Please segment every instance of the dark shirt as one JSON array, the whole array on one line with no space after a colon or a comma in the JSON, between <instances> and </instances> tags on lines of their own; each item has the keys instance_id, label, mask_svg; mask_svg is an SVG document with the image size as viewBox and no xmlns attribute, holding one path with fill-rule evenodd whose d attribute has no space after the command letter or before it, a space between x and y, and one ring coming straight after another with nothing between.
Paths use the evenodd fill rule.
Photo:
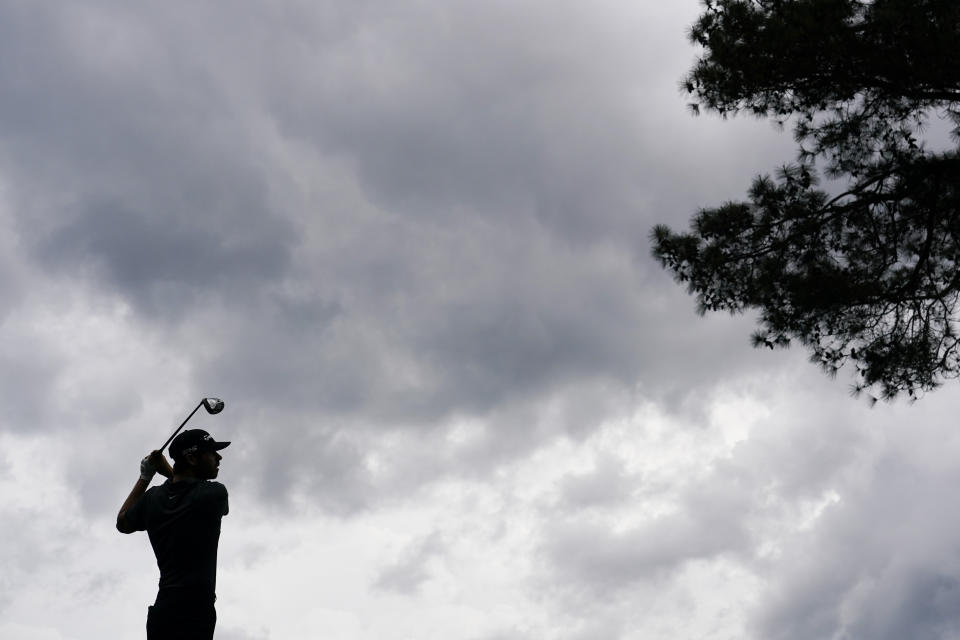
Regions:
<instances>
[{"instance_id":1,"label":"dark shirt","mask_svg":"<svg viewBox=\"0 0 960 640\"><path fill-rule=\"evenodd\" d=\"M150 488L125 514L126 523L136 531L146 530L155 554L160 572L159 592L187 591L205 595L215 595L217 553L222 517L228 513L228 495L225 486L217 482L202 480L186 480L175 483L167 480L164 484Z\"/></svg>"}]
</instances>

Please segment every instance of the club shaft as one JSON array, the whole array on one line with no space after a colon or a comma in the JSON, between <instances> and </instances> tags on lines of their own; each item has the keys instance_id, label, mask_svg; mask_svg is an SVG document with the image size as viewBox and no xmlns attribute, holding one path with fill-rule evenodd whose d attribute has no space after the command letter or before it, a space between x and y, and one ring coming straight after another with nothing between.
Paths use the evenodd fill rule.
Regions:
<instances>
[{"instance_id":1,"label":"club shaft","mask_svg":"<svg viewBox=\"0 0 960 640\"><path fill-rule=\"evenodd\" d=\"M190 419L200 408L203 404L203 400L195 407L195 408L179 426L160 448L159 450L162 452Z\"/></svg>"}]
</instances>

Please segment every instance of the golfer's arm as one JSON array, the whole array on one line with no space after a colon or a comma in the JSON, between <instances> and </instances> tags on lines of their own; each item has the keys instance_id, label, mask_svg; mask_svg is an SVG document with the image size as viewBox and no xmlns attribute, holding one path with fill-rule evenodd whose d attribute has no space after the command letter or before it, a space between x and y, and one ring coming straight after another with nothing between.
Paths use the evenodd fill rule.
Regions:
<instances>
[{"instance_id":1,"label":"golfer's arm","mask_svg":"<svg viewBox=\"0 0 960 640\"><path fill-rule=\"evenodd\" d=\"M127 525L125 518L125 512L143 496L149 486L150 481L140 478L136 483L121 507L118 513L116 527L120 532L127 534L135 531Z\"/></svg>"}]
</instances>

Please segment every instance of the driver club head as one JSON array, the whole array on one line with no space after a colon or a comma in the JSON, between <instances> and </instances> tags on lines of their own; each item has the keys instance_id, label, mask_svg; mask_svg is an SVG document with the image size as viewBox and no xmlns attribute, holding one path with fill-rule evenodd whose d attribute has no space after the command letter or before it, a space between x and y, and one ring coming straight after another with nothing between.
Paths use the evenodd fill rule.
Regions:
<instances>
[{"instance_id":1,"label":"driver club head","mask_svg":"<svg viewBox=\"0 0 960 640\"><path fill-rule=\"evenodd\" d=\"M206 397L194 409L159 449L162 451L171 443L173 439L190 419L199 409L201 404L209 414L216 414L222 411L224 407L224 402L218 398Z\"/></svg>"},{"instance_id":2,"label":"driver club head","mask_svg":"<svg viewBox=\"0 0 960 640\"><path fill-rule=\"evenodd\" d=\"M224 407L224 403L221 399L209 397L208 398L204 398L202 402L204 407L209 414L216 414L222 411Z\"/></svg>"}]
</instances>

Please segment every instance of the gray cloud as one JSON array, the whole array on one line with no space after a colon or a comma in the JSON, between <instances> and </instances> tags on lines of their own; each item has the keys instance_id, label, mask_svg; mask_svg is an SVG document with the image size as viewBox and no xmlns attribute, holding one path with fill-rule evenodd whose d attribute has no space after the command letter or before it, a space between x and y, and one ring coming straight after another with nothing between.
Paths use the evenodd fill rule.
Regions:
<instances>
[{"instance_id":1,"label":"gray cloud","mask_svg":"<svg viewBox=\"0 0 960 640\"><path fill-rule=\"evenodd\" d=\"M680 324L665 305L652 304L645 234L663 211L662 193L689 194L688 167L675 166L661 136L666 125L686 137L672 70L657 67L654 54L685 48L681 38L663 37L641 44L649 54L625 66L623 55L634 46L630 30L578 6L427 4L401 11L373 2L351 13L323 5L272 10L245 4L225 15L215 36L199 40L208 12L185 25L171 9L137 13L106 1L83 10L9 7L0 82L23 89L0 112L0 131L20 232L36 263L62 278L82 278L131 302L144 322L177 324L175 339L205 343L195 362L195 378L278 410L297 405L329 415L358 415L410 422L441 420L460 411L482 415L499 406L538 401L555 388L585 378L631 388L641 379L650 393L696 389L690 376L734 352L718 348L730 329L715 334L692 314ZM319 195L304 191L304 179L324 181L327 171L339 179ZM663 81L632 108L637 82ZM675 285L661 278L656 287L672 291ZM30 48L34 41L51 41L52 47Z\"/></svg>"},{"instance_id":2,"label":"gray cloud","mask_svg":"<svg viewBox=\"0 0 960 640\"><path fill-rule=\"evenodd\" d=\"M48 514L40 514L24 506L4 505L0 513L4 522L3 543L0 547L0 563L4 568L0 581L0 613L5 612L17 595L20 588L35 576L44 573L53 564L64 566L70 562L70 539L81 536L83 527L76 522L57 520ZM86 590L80 586L78 593Z\"/></svg>"},{"instance_id":3,"label":"gray cloud","mask_svg":"<svg viewBox=\"0 0 960 640\"><path fill-rule=\"evenodd\" d=\"M608 453L602 455L591 472L582 474L569 475L563 480L559 489L560 508L564 511L574 511L609 506L620 506L634 495L637 485L641 482L625 469L624 461Z\"/></svg>"},{"instance_id":4,"label":"gray cloud","mask_svg":"<svg viewBox=\"0 0 960 640\"><path fill-rule=\"evenodd\" d=\"M685 562L745 550L751 539L743 527L744 505L737 504L739 498L728 496L723 500L696 498L691 505L676 513L657 517L645 524L618 533L608 525L585 522L570 522L552 526L545 549L551 565L560 575L559 583L569 585L574 589L588 589L604 596L637 582L662 579Z\"/></svg>"},{"instance_id":5,"label":"gray cloud","mask_svg":"<svg viewBox=\"0 0 960 640\"><path fill-rule=\"evenodd\" d=\"M29 431L46 427L51 421L57 399L55 384L59 370L63 363L63 355L57 353L37 336L7 328L5 332L7 339L0 344L0 422L7 431Z\"/></svg>"},{"instance_id":6,"label":"gray cloud","mask_svg":"<svg viewBox=\"0 0 960 640\"><path fill-rule=\"evenodd\" d=\"M174 2L142 8L105 0L91 3L9 3L0 7L0 250L0 327L0 425L10 433L60 429L73 454L63 471L86 518L111 512L157 422L151 396L174 396L182 386L224 396L229 412L197 424L234 441L223 462L254 511L288 518L300 499L343 522L397 504L438 479L488 482L505 466L522 463L559 437L581 447L602 425L651 400L683 425L706 422L717 389L746 384L776 412L701 473L655 477L608 450L592 471L564 477L534 515L540 573L529 585L543 602L578 605L556 638L630 638L629 600L651 584L672 584L694 563L732 561L768 588L751 614L756 637L938 638L957 634L956 524L942 504L957 475L936 448L953 441L945 429L886 438L894 421L918 419L896 406L868 412L814 372L796 382L797 353L764 353L748 347L751 317L696 317L693 301L649 258L647 233L654 222L682 225L699 206L741 196L752 175L792 157L792 142L763 123L689 118L676 84L692 54L683 36L689 10L662 2L633 7L556 2L239 2L223 7ZM0 605L34 569L22 557L65 560L35 539L83 535L74 528L45 532L21 513L4 538L13 572L0 577ZM415 540L375 581L379 589L416 597L445 548L443 539ZM157 351L148 375L90 364L140 358L134 346ZM109 574L76 576L80 596L97 599ZM87 327L69 324L86 313L120 319ZM102 442L130 460L124 468L102 457ZM543 637L508 624L497 638ZM252 639L270 634L226 628L225 637ZM658 499L674 510L639 518ZM62 326L40 326L47 317L64 317ZM70 349L93 335L94 347ZM956 415L949 403L935 415Z\"/></svg>"},{"instance_id":7,"label":"gray cloud","mask_svg":"<svg viewBox=\"0 0 960 640\"><path fill-rule=\"evenodd\" d=\"M375 588L406 595L414 595L431 576L431 565L433 560L444 553L446 547L440 534L436 532L411 544L402 552L395 562L381 571L374 584Z\"/></svg>"},{"instance_id":8,"label":"gray cloud","mask_svg":"<svg viewBox=\"0 0 960 640\"><path fill-rule=\"evenodd\" d=\"M813 400L829 389L830 381L820 379L817 373L805 370L802 384L793 383L793 397L770 399L770 414L744 430L749 436L733 445L728 453L704 461L702 470L686 466L686 454L671 449L663 450L664 462L657 459L657 451L648 451L648 467L628 469L618 451L606 449L597 452L590 471L566 476L557 485L556 498L544 506L539 548L542 565L537 587L556 589L568 606L584 607L636 597L637 589L668 590L695 564L729 563L762 576L792 575L792 569L769 557L770 550L793 544L793 527L800 527L821 508L836 509L831 500L863 482L862 469L874 461L882 441L879 435L859 425L872 412L863 404L849 404L842 412L834 405L816 405ZM813 542L795 557L800 574L803 566L834 582L818 583L802 578L783 597L784 612L759 629L757 637L767 637L787 619L802 625L815 624L822 602L838 603L829 585L845 590L853 584L836 566L837 557L812 563L811 559L823 555ZM687 429L691 438L713 441L717 424L709 422L676 423L676 429ZM758 394L771 383L762 377L753 383ZM777 609L771 606L755 610L758 619ZM789 638L808 637L812 629L805 627ZM678 465L674 474L663 468L673 459ZM814 601L801 612L807 596ZM621 612L610 615L612 620L620 619Z\"/></svg>"},{"instance_id":9,"label":"gray cloud","mask_svg":"<svg viewBox=\"0 0 960 640\"><path fill-rule=\"evenodd\" d=\"M479 636L474 640L526 640L529 636L517 631L511 630L507 630Z\"/></svg>"},{"instance_id":10,"label":"gray cloud","mask_svg":"<svg viewBox=\"0 0 960 640\"><path fill-rule=\"evenodd\" d=\"M66 270L88 270L133 301L146 313L164 316L178 316L184 313L183 307L202 303L211 297L238 297L281 272L287 259L283 241L288 235L285 225L278 224L279 229L248 229L242 221L238 227L225 227L195 220L179 220L175 217L160 215L155 211L139 212L119 204L85 203L80 215L36 242L36 256L45 263ZM203 212L195 209L193 213L203 220Z\"/></svg>"},{"instance_id":11,"label":"gray cloud","mask_svg":"<svg viewBox=\"0 0 960 640\"><path fill-rule=\"evenodd\" d=\"M260 632L243 629L232 628L228 626L222 630L218 625L217 632L217 637L226 640L269 640L270 636L269 632L265 631Z\"/></svg>"},{"instance_id":12,"label":"gray cloud","mask_svg":"<svg viewBox=\"0 0 960 640\"><path fill-rule=\"evenodd\" d=\"M371 477L365 461L366 451L358 445L362 440L352 437L349 430L340 430L319 424L313 426L286 422L287 416L261 417L256 422L244 421L250 429L231 427L238 445L224 461L235 469L233 476L248 486L253 483L256 495L273 514L283 514L292 508L291 501L296 497L308 496L314 506L336 516L348 516L370 508L377 497L377 487Z\"/></svg>"},{"instance_id":13,"label":"gray cloud","mask_svg":"<svg viewBox=\"0 0 960 640\"><path fill-rule=\"evenodd\" d=\"M58 275L89 277L133 302L153 320L184 317L184 305L220 294L234 296L283 271L295 239L289 222L274 210L247 126L207 67L209 60L190 60L190 51L156 40L160 35L144 15L134 15L107 4L74 8L5 6L0 78L10 95L0 110L0 138L4 143L2 166L10 191L17 229L38 264L58 269Z\"/></svg>"},{"instance_id":14,"label":"gray cloud","mask_svg":"<svg viewBox=\"0 0 960 640\"><path fill-rule=\"evenodd\" d=\"M865 470L839 489L840 501L829 508L813 530L798 533L785 550L783 558L774 565L770 580L774 586L757 617L757 634L763 637L782 638L841 635L853 638L944 638L954 636L960 624L956 611L960 573L956 560L957 519L942 508L946 490L958 481L955 465L943 465L936 460L956 448L951 444L941 454L933 454L898 428L882 454L866 460ZM953 428L929 424L930 434Z\"/></svg>"}]
</instances>

